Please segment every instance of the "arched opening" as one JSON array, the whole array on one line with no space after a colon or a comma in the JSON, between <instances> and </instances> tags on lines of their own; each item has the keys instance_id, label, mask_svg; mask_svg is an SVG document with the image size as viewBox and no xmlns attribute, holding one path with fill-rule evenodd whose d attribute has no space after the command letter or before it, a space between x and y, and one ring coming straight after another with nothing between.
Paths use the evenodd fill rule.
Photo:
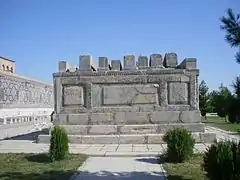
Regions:
<instances>
[{"instance_id":1,"label":"arched opening","mask_svg":"<svg viewBox=\"0 0 240 180\"><path fill-rule=\"evenodd\" d=\"M7 66L7 71L9 71L9 66Z\"/></svg>"},{"instance_id":2,"label":"arched opening","mask_svg":"<svg viewBox=\"0 0 240 180\"><path fill-rule=\"evenodd\" d=\"M2 68L4 72L5 70L5 65L2 65Z\"/></svg>"},{"instance_id":3,"label":"arched opening","mask_svg":"<svg viewBox=\"0 0 240 180\"><path fill-rule=\"evenodd\" d=\"M12 70L10 70L12 74L13 72L13 67L9 68Z\"/></svg>"}]
</instances>

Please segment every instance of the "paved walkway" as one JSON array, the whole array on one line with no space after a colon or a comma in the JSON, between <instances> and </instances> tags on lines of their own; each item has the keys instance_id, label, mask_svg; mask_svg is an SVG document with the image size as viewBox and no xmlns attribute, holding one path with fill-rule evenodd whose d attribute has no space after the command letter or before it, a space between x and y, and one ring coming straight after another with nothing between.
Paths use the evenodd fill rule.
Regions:
<instances>
[{"instance_id":1,"label":"paved walkway","mask_svg":"<svg viewBox=\"0 0 240 180\"><path fill-rule=\"evenodd\" d=\"M116 156L120 157L133 156L140 157L140 156L144 157L149 156L158 156L158 155L163 153L166 149L166 144L110 144L70 144L70 152L73 153L77 154L82 153L87 154L91 156L109 156L113 157ZM30 140L2 140L4 141L0 141L0 153L39 153L48 152L49 149L49 145L45 144L37 144ZM195 152L204 152L209 145L210 144L196 144L195 147Z\"/></svg>"},{"instance_id":2,"label":"paved walkway","mask_svg":"<svg viewBox=\"0 0 240 180\"><path fill-rule=\"evenodd\" d=\"M159 180L165 180L165 172L161 164L159 164L158 159L154 157L136 158L138 157L127 157L123 158L119 157L90 157L83 166L79 168L79 174L77 174L71 179L78 180L117 180L115 179L122 180Z\"/></svg>"}]
</instances>

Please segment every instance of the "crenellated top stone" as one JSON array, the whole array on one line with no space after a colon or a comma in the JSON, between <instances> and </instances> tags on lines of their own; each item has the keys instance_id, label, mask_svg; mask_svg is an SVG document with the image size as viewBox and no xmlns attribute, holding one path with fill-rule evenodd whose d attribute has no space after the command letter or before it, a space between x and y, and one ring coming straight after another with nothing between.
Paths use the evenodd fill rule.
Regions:
<instances>
[{"instance_id":1,"label":"crenellated top stone","mask_svg":"<svg viewBox=\"0 0 240 180\"><path fill-rule=\"evenodd\" d=\"M65 61L59 61L59 72L64 72L85 71L100 71L123 71L121 70L128 71L136 71L137 69L145 71L148 70L161 69L159 70L168 69L195 69L197 68L196 63L196 58L186 58L179 66L178 63L177 54L175 53L166 53L163 61L163 58L161 54L154 54L150 55L150 58L148 62L148 56L138 56L138 60L136 64L135 60L135 56L133 55L125 55L123 58L123 68L122 65L121 60L111 60L111 62L109 62L107 57L99 57L98 60L98 66L95 65L95 62L90 55L81 55L79 58L79 70L75 66L71 66Z\"/></svg>"},{"instance_id":2,"label":"crenellated top stone","mask_svg":"<svg viewBox=\"0 0 240 180\"><path fill-rule=\"evenodd\" d=\"M125 56L124 57L124 63L123 61L124 65L124 70L129 70L136 69L136 67L135 56L133 55L127 55Z\"/></svg>"},{"instance_id":3,"label":"crenellated top stone","mask_svg":"<svg viewBox=\"0 0 240 180\"><path fill-rule=\"evenodd\" d=\"M153 68L162 68L163 66L162 55L160 54L152 54L150 57L150 59L149 66Z\"/></svg>"},{"instance_id":4,"label":"crenellated top stone","mask_svg":"<svg viewBox=\"0 0 240 180\"><path fill-rule=\"evenodd\" d=\"M164 58L163 65L167 68L176 68L178 65L177 54L175 53L166 53Z\"/></svg>"}]
</instances>

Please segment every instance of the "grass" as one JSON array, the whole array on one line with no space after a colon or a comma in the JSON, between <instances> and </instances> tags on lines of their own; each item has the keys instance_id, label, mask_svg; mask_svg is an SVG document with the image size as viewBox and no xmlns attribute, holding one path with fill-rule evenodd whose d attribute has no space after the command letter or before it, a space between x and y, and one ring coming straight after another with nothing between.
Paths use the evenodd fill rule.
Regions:
<instances>
[{"instance_id":1,"label":"grass","mask_svg":"<svg viewBox=\"0 0 240 180\"><path fill-rule=\"evenodd\" d=\"M169 163L164 163L163 166L164 168L167 172L168 180L207 180L206 174L203 170L201 166L203 162L203 158L202 155L194 155L190 160L184 163L175 163L177 164Z\"/></svg>"},{"instance_id":2,"label":"grass","mask_svg":"<svg viewBox=\"0 0 240 180\"><path fill-rule=\"evenodd\" d=\"M48 154L0 154L0 180L67 180L75 173L79 166L86 160L87 156L85 155L69 155L67 159L60 161L53 162L49 162Z\"/></svg>"},{"instance_id":3,"label":"grass","mask_svg":"<svg viewBox=\"0 0 240 180\"><path fill-rule=\"evenodd\" d=\"M240 124L236 124L236 123L233 124L229 122L226 122L225 118L217 117L207 117L207 120L205 120L201 121L207 125L216 127L224 130L236 132L240 132Z\"/></svg>"}]
</instances>

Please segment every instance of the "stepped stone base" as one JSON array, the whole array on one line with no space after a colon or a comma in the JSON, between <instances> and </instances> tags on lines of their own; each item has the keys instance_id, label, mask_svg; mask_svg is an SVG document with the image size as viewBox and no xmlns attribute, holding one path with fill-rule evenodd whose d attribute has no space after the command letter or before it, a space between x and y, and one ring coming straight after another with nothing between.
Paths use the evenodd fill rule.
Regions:
<instances>
[{"instance_id":1,"label":"stepped stone base","mask_svg":"<svg viewBox=\"0 0 240 180\"><path fill-rule=\"evenodd\" d=\"M185 124L176 123L172 124L143 124L127 125L123 124L117 125L60 125L65 128L69 135L110 135L129 134L159 134L164 133L169 130L175 128L184 128L188 130L190 132L204 132L204 124L200 123L187 123Z\"/></svg>"},{"instance_id":2,"label":"stepped stone base","mask_svg":"<svg viewBox=\"0 0 240 180\"><path fill-rule=\"evenodd\" d=\"M119 135L70 135L68 136L71 144L159 144L164 143L163 138L164 134L123 134ZM216 139L216 134L212 133L192 133L192 135L196 141L196 143L213 143ZM50 135L40 135L38 138L38 142L41 143L49 143L50 141Z\"/></svg>"}]
</instances>

